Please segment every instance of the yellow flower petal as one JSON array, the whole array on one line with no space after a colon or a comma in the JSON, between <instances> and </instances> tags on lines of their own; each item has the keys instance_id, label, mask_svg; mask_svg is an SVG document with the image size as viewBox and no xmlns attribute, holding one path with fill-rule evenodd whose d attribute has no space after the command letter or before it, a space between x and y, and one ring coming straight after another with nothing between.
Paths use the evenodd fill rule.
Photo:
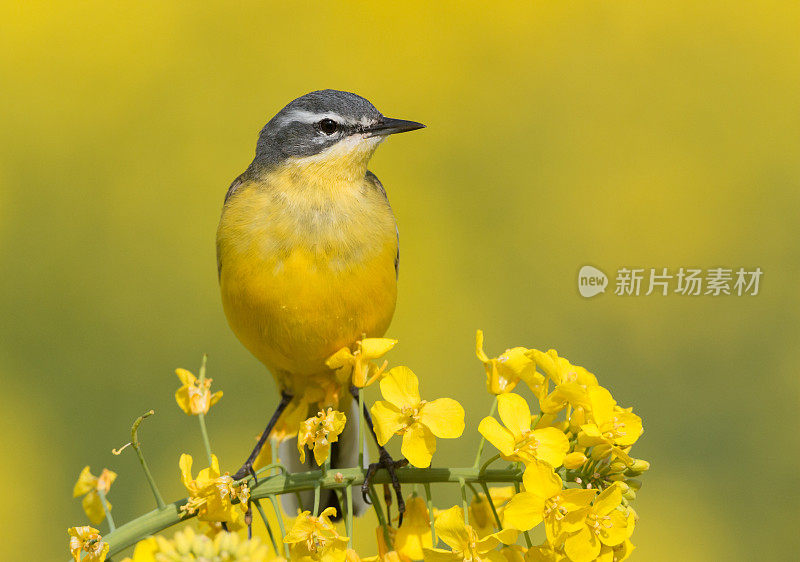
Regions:
<instances>
[{"instance_id":1,"label":"yellow flower petal","mask_svg":"<svg viewBox=\"0 0 800 562\"><path fill-rule=\"evenodd\" d=\"M83 509L92 524L99 525L105 518L105 513L103 509L102 501L99 495L96 491L92 491L83 497L82 504ZM110 503L107 504L110 510Z\"/></svg>"},{"instance_id":2,"label":"yellow flower petal","mask_svg":"<svg viewBox=\"0 0 800 562\"><path fill-rule=\"evenodd\" d=\"M486 416L480 423L478 429L479 433L484 437L505 456L513 455L515 441L513 436L510 431L500 425L500 424L495 418Z\"/></svg>"},{"instance_id":3,"label":"yellow flower petal","mask_svg":"<svg viewBox=\"0 0 800 562\"><path fill-rule=\"evenodd\" d=\"M435 438L427 427L419 423L415 423L406 430L403 436L401 451L410 464L418 468L425 468L429 466L431 462L432 456L436 449L436 443Z\"/></svg>"},{"instance_id":4,"label":"yellow flower petal","mask_svg":"<svg viewBox=\"0 0 800 562\"><path fill-rule=\"evenodd\" d=\"M423 548L432 548L432 541L429 524L429 513L424 499L420 497L412 497L406 500L406 509L403 524L397 531L394 541L394 546L399 553L415 560L423 559Z\"/></svg>"},{"instance_id":5,"label":"yellow flower petal","mask_svg":"<svg viewBox=\"0 0 800 562\"><path fill-rule=\"evenodd\" d=\"M581 530L574 534L567 537L565 543L565 551L572 562L591 562L596 559L600 551L600 542L594 534L590 531L588 527L584 526Z\"/></svg>"},{"instance_id":6,"label":"yellow flower petal","mask_svg":"<svg viewBox=\"0 0 800 562\"><path fill-rule=\"evenodd\" d=\"M82 470L74 486L73 493L73 497L78 497L86 494L95 489L97 484L98 478L91 473L89 464L82 469Z\"/></svg>"},{"instance_id":7,"label":"yellow flower petal","mask_svg":"<svg viewBox=\"0 0 800 562\"><path fill-rule=\"evenodd\" d=\"M532 431L538 445L536 452L536 457L541 460L546 462L555 468L561 466L566 455L569 449L569 441L563 432L553 427L549 427Z\"/></svg>"},{"instance_id":8,"label":"yellow flower petal","mask_svg":"<svg viewBox=\"0 0 800 562\"><path fill-rule=\"evenodd\" d=\"M420 422L428 427L433 434L437 437L444 438L457 438L461 436L465 427L464 417L465 413L463 408L456 400L449 398L440 398L424 404L420 411Z\"/></svg>"},{"instance_id":9,"label":"yellow flower petal","mask_svg":"<svg viewBox=\"0 0 800 562\"><path fill-rule=\"evenodd\" d=\"M193 384L197 379L191 372L183 368L179 368L174 371L184 386L188 386Z\"/></svg>"},{"instance_id":10,"label":"yellow flower petal","mask_svg":"<svg viewBox=\"0 0 800 562\"><path fill-rule=\"evenodd\" d=\"M436 548L424 548L424 560L427 562L449 562L462 561L464 560L463 556L458 553Z\"/></svg>"},{"instance_id":11,"label":"yellow flower petal","mask_svg":"<svg viewBox=\"0 0 800 562\"><path fill-rule=\"evenodd\" d=\"M435 525L436 535L446 544L454 550L462 551L467 550L469 546L470 538L466 527L464 523L464 515L461 506L454 506L446 510L440 511L435 520Z\"/></svg>"},{"instance_id":12,"label":"yellow flower petal","mask_svg":"<svg viewBox=\"0 0 800 562\"><path fill-rule=\"evenodd\" d=\"M179 460L179 466L181 473L181 480L184 486L188 489L190 488L190 484L194 481L193 480L191 469L192 469L193 459L191 455L186 454L182 454Z\"/></svg>"},{"instance_id":13,"label":"yellow flower petal","mask_svg":"<svg viewBox=\"0 0 800 562\"><path fill-rule=\"evenodd\" d=\"M490 360L484 351L483 347L484 341L484 335L482 330L477 330L476 335L476 354L479 360L484 363L488 363Z\"/></svg>"},{"instance_id":14,"label":"yellow flower petal","mask_svg":"<svg viewBox=\"0 0 800 562\"><path fill-rule=\"evenodd\" d=\"M390 438L402 429L406 427L406 418L397 407L390 403L385 401L376 401L370 409L378 442L382 446L386 444Z\"/></svg>"},{"instance_id":15,"label":"yellow flower petal","mask_svg":"<svg viewBox=\"0 0 800 562\"><path fill-rule=\"evenodd\" d=\"M487 553L501 544L513 544L517 539L519 532L515 529L504 529L493 534L487 536L479 540L476 544L476 550L481 553Z\"/></svg>"},{"instance_id":16,"label":"yellow flower petal","mask_svg":"<svg viewBox=\"0 0 800 562\"><path fill-rule=\"evenodd\" d=\"M531 426L531 413L528 403L520 395L511 393L498 395L498 413L501 420L507 429L511 431L515 439L519 439L522 435L530 430Z\"/></svg>"},{"instance_id":17,"label":"yellow flower petal","mask_svg":"<svg viewBox=\"0 0 800 562\"><path fill-rule=\"evenodd\" d=\"M367 360L377 359L389 352L399 341L395 339L381 338L366 338L361 341L361 352Z\"/></svg>"},{"instance_id":18,"label":"yellow flower petal","mask_svg":"<svg viewBox=\"0 0 800 562\"><path fill-rule=\"evenodd\" d=\"M522 531L526 531L533 528L542 521L545 504L545 498L531 492L521 492L512 497L503 512L503 523L504 527L508 527Z\"/></svg>"},{"instance_id":19,"label":"yellow flower petal","mask_svg":"<svg viewBox=\"0 0 800 562\"><path fill-rule=\"evenodd\" d=\"M418 389L418 377L407 367L401 365L390 370L380 382L380 389L384 399L395 405L399 409L416 407L421 400Z\"/></svg>"},{"instance_id":20,"label":"yellow flower petal","mask_svg":"<svg viewBox=\"0 0 800 562\"><path fill-rule=\"evenodd\" d=\"M535 460L526 465L525 471L523 475L523 481L526 491L533 493L542 498L546 499L560 493L563 487L563 483L559 475L555 473L553 467L544 461Z\"/></svg>"},{"instance_id":21,"label":"yellow flower petal","mask_svg":"<svg viewBox=\"0 0 800 562\"><path fill-rule=\"evenodd\" d=\"M619 505L621 504L622 498L622 491L621 487L617 482L605 489L595 500L593 506L594 511L600 515L607 515Z\"/></svg>"},{"instance_id":22,"label":"yellow flower petal","mask_svg":"<svg viewBox=\"0 0 800 562\"><path fill-rule=\"evenodd\" d=\"M182 411L190 416L192 414L190 397L189 390L188 386L181 386L175 393L175 399L177 404Z\"/></svg>"}]
</instances>

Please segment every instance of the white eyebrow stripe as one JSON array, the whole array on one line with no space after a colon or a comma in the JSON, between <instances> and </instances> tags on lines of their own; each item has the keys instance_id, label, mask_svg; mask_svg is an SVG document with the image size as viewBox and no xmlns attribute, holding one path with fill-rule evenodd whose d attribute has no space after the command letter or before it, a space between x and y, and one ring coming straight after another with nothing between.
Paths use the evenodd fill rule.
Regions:
<instances>
[{"instance_id":1,"label":"white eyebrow stripe","mask_svg":"<svg viewBox=\"0 0 800 562\"><path fill-rule=\"evenodd\" d=\"M347 119L336 113L332 112L312 112L305 110L297 109L289 112L280 118L278 125L282 127L286 124L292 122L315 123L323 119L328 118L340 123L357 124L357 122Z\"/></svg>"}]
</instances>

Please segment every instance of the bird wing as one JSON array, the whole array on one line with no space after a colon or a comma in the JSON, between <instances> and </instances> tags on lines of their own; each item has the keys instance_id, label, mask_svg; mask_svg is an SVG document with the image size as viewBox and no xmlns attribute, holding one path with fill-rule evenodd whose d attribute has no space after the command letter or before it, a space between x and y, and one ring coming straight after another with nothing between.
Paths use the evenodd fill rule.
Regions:
<instances>
[{"instance_id":1,"label":"bird wing","mask_svg":"<svg viewBox=\"0 0 800 562\"><path fill-rule=\"evenodd\" d=\"M366 174L366 178L383 196L386 201L387 206L390 206L385 189L376 175L372 172L368 170ZM396 276L399 276L399 230L396 225L397 245L397 250L394 262L395 272L396 270Z\"/></svg>"}]
</instances>

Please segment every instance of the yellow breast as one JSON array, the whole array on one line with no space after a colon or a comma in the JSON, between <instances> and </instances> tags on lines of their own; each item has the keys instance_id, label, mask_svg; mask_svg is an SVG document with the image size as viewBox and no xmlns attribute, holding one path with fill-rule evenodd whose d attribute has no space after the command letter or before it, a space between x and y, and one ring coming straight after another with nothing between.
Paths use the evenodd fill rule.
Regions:
<instances>
[{"instance_id":1,"label":"yellow breast","mask_svg":"<svg viewBox=\"0 0 800 562\"><path fill-rule=\"evenodd\" d=\"M311 375L325 370L324 360L339 348L351 344L363 334L373 337L383 335L391 320L395 308L397 239L395 221L384 194L370 180L317 182L296 170L284 169L267 175L259 181L243 184L225 204L217 235L222 301L229 324L241 342L281 380L289 375Z\"/></svg>"}]
</instances>

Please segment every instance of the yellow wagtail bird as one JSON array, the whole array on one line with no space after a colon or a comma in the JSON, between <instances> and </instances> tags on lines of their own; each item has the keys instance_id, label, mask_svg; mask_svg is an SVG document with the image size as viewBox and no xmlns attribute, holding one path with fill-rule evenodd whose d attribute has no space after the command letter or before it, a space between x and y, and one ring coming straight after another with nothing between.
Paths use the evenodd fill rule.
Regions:
<instances>
[{"instance_id":1,"label":"yellow wagtail bird","mask_svg":"<svg viewBox=\"0 0 800 562\"><path fill-rule=\"evenodd\" d=\"M357 434L358 406L349 393L358 393L354 387L330 390L335 378L324 360L343 347L354 345L361 337L381 337L388 328L395 309L399 253L397 225L382 184L366 166L377 147L388 135L423 128L421 123L384 117L369 101L353 93L322 89L294 99L272 118L261 131L252 163L228 188L217 234L217 259L222 302L230 326L243 345L271 371L281 393L280 403L253 451L234 478L241 479L252 473L252 464L286 409L293 419L303 420L327 405L349 411L347 426L332 454L332 466L357 466L358 446ZM369 475L382 466L392 475L401 515L403 502L394 469L398 464L380 446L380 462L369 467ZM299 468L296 442L283 441L281 459L291 467ZM372 429L370 417L365 410L366 423Z\"/></svg>"}]
</instances>

